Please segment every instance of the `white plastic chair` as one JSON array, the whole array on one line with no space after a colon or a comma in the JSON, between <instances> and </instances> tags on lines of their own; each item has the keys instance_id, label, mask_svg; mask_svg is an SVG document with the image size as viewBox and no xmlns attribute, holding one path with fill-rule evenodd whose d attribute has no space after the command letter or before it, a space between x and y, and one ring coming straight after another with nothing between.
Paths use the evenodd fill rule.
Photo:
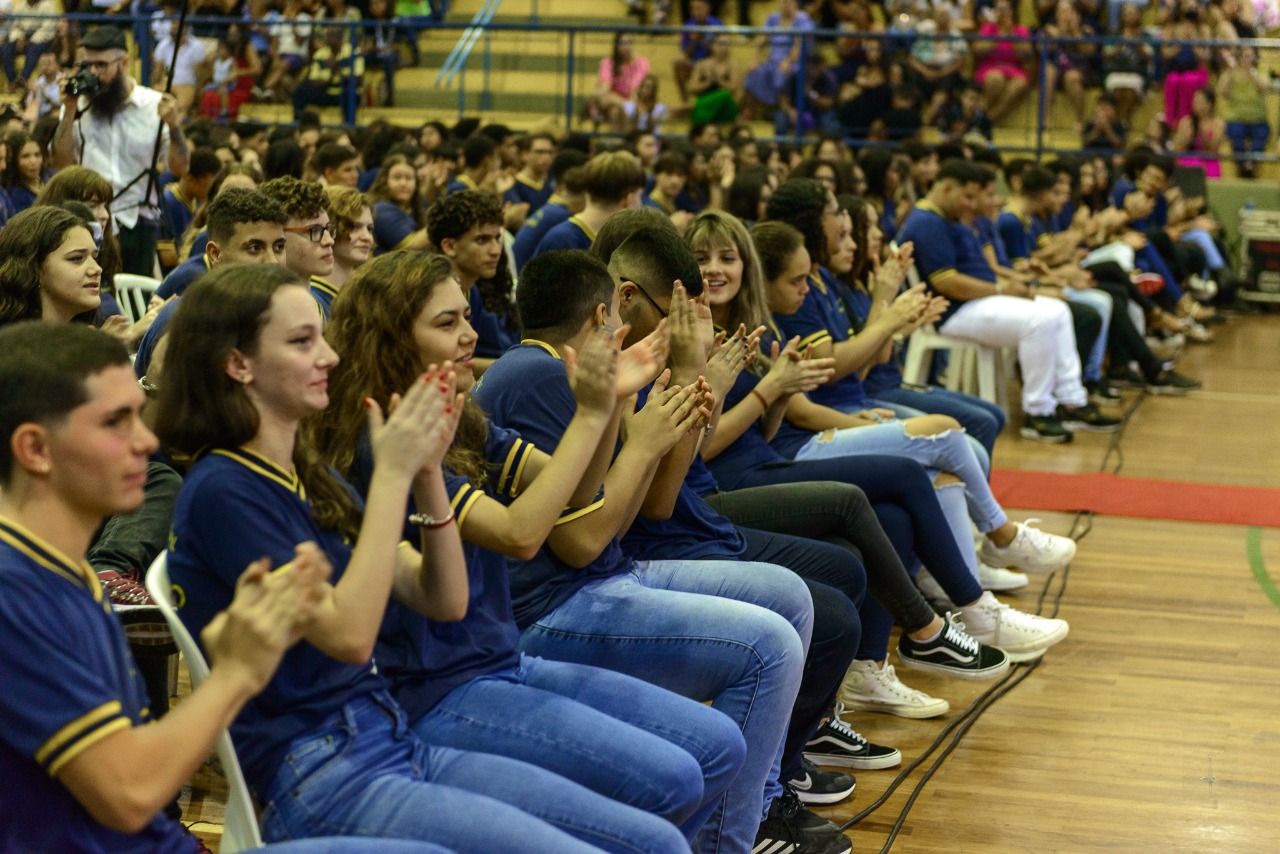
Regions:
<instances>
[{"instance_id":1,"label":"white plastic chair","mask_svg":"<svg viewBox=\"0 0 1280 854\"><path fill-rule=\"evenodd\" d=\"M225 854L256 849L263 846L254 807L229 734L225 731L219 736L216 751L227 781L228 792L223 831L219 850ZM167 552L162 552L155 560L146 574L146 587L152 598L163 614L181 654L187 663L193 689L199 686L209 674L209 668L196 642L177 615L172 596L172 587L167 570Z\"/></svg>"},{"instance_id":2,"label":"white plastic chair","mask_svg":"<svg viewBox=\"0 0 1280 854\"><path fill-rule=\"evenodd\" d=\"M151 297L155 294L161 283L158 279L134 274L120 273L115 276L114 283L117 299L124 314L133 324L146 315Z\"/></svg>"},{"instance_id":3,"label":"white plastic chair","mask_svg":"<svg viewBox=\"0 0 1280 854\"><path fill-rule=\"evenodd\" d=\"M930 323L913 332L908 340L903 369L903 380L907 383L922 385L928 384L933 352L948 350L952 356L947 371L945 385L949 390L970 393L999 406L1008 414L1007 393L1007 374L1004 368L1006 354L1003 348L993 348L942 334ZM907 270L908 281L913 287L921 280L913 263Z\"/></svg>"}]
</instances>

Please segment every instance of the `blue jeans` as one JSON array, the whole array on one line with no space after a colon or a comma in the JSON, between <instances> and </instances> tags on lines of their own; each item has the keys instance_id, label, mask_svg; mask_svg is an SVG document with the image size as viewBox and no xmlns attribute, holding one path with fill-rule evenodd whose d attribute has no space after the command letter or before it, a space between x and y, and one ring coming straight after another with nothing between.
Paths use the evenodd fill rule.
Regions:
<instances>
[{"instance_id":1,"label":"blue jeans","mask_svg":"<svg viewBox=\"0 0 1280 854\"><path fill-rule=\"evenodd\" d=\"M690 841L706 821L738 771L745 757L746 745L735 723L716 710L635 678L602 668L525 656L513 669L475 679L452 690L433 709L412 723L415 733L429 744L506 756L543 768L613 800L662 817L680 826Z\"/></svg>"},{"instance_id":2,"label":"blue jeans","mask_svg":"<svg viewBox=\"0 0 1280 854\"><path fill-rule=\"evenodd\" d=\"M1268 122L1248 122L1228 121L1226 125L1226 134L1230 141L1234 153L1238 156L1253 153L1261 154L1265 153L1266 145L1270 135L1270 128ZM1256 163L1243 161L1251 169L1256 168Z\"/></svg>"},{"instance_id":3,"label":"blue jeans","mask_svg":"<svg viewBox=\"0 0 1280 854\"><path fill-rule=\"evenodd\" d=\"M853 429L828 430L813 436L796 454L795 460L823 460L831 458L869 454L903 456L920 463L933 478L940 472L951 472L962 481L969 516L981 532L988 532L1000 527L1007 521L1006 515L992 494L981 466L962 430L951 430L928 436L909 436L903 421L895 420Z\"/></svg>"},{"instance_id":4,"label":"blue jeans","mask_svg":"<svg viewBox=\"0 0 1280 854\"><path fill-rule=\"evenodd\" d=\"M1198 273L1203 276L1209 275L1212 271L1219 270L1226 266L1226 262L1210 234L1203 229L1196 228L1185 231L1180 239L1199 247L1204 254L1206 267Z\"/></svg>"},{"instance_id":5,"label":"blue jeans","mask_svg":"<svg viewBox=\"0 0 1280 854\"><path fill-rule=\"evenodd\" d=\"M522 634L522 648L526 653L617 670L700 701L708 700L738 724L748 747L746 760L698 839L698 851L749 851L767 807L781 790L778 780L783 741L797 694L812 630L812 602L803 580L781 567L738 561L648 561L634 563L629 571L589 582L562 605L542 616Z\"/></svg>"},{"instance_id":6,"label":"blue jeans","mask_svg":"<svg viewBox=\"0 0 1280 854\"><path fill-rule=\"evenodd\" d=\"M267 845L252 851L274 854L451 854L448 849L430 843L388 839L341 837L323 837Z\"/></svg>"},{"instance_id":7,"label":"blue jeans","mask_svg":"<svg viewBox=\"0 0 1280 854\"><path fill-rule=\"evenodd\" d=\"M295 741L264 796L263 837L274 841L320 836L366 836L429 841L458 851L593 852L606 843L616 850L667 852L685 844L677 829L659 818L610 801L543 770L507 758L425 745L411 732L401 710L387 694L380 692L348 702L306 736ZM522 810L539 810L538 818Z\"/></svg>"},{"instance_id":8,"label":"blue jeans","mask_svg":"<svg viewBox=\"0 0 1280 854\"><path fill-rule=\"evenodd\" d=\"M908 414L898 413L900 418L923 414L947 415L955 419L964 427L966 434L976 440L983 448L987 457L985 468L989 472L995 444L1006 423L1006 415L998 405L978 397L933 386L918 390L899 386L895 388L881 390L875 393L874 405L882 405L895 411L899 408L910 410Z\"/></svg>"},{"instance_id":9,"label":"blue jeans","mask_svg":"<svg viewBox=\"0 0 1280 854\"><path fill-rule=\"evenodd\" d=\"M1101 380L1103 363L1106 353L1113 306L1112 297L1106 292L1096 288L1077 289L1068 287L1063 289L1064 299L1091 307L1098 313L1101 320L1101 329L1082 365L1082 378L1087 382L1097 382Z\"/></svg>"}]
</instances>

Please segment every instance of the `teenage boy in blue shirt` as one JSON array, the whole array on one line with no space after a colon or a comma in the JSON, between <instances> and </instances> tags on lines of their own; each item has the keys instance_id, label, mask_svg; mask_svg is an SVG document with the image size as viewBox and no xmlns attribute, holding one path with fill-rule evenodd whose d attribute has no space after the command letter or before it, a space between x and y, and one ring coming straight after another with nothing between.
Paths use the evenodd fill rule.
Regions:
<instances>
[{"instance_id":1,"label":"teenage boy in blue shirt","mask_svg":"<svg viewBox=\"0 0 1280 854\"><path fill-rule=\"evenodd\" d=\"M55 851L79 850L197 852L200 843L162 810L214 749L215 742L241 709L272 677L282 657L308 623L330 566L313 544L298 545L294 561L272 573L267 560L256 561L240 578L232 603L201 635L213 661L209 677L162 720L152 721L143 686L122 631L84 554L104 517L134 509L142 500L148 458L158 443L139 417L144 399L120 342L81 325L54 326L31 322L0 331L0 575L7 594L0 599L0 632L24 642L0 659L0 714L7 723L0 731L0 777L6 781L6 808L0 815L0 850ZM334 850L333 840L284 845L279 850ZM372 841L379 851L438 851L434 848Z\"/></svg>"}]
</instances>

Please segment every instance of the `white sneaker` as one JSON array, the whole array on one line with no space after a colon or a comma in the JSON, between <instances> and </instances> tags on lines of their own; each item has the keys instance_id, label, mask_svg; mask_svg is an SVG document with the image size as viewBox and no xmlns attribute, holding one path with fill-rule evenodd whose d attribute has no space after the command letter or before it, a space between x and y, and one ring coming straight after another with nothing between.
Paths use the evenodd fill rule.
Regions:
<instances>
[{"instance_id":1,"label":"white sneaker","mask_svg":"<svg viewBox=\"0 0 1280 854\"><path fill-rule=\"evenodd\" d=\"M1070 627L1065 620L1041 617L1013 609L1000 602L989 592L984 592L981 598L971 605L960 608L965 630L972 637L984 643L1004 650L1011 662L1024 662L1039 658L1049 648L1067 637Z\"/></svg>"},{"instance_id":2,"label":"white sneaker","mask_svg":"<svg viewBox=\"0 0 1280 854\"><path fill-rule=\"evenodd\" d=\"M920 569L916 578L916 584L921 593L927 600L940 606L947 611L955 610L955 605L940 585L924 568Z\"/></svg>"},{"instance_id":3,"label":"white sneaker","mask_svg":"<svg viewBox=\"0 0 1280 854\"><path fill-rule=\"evenodd\" d=\"M989 566L980 562L979 566L978 581L983 589L996 592L1009 592L1025 588L1029 583L1025 573Z\"/></svg>"},{"instance_id":4,"label":"white sneaker","mask_svg":"<svg viewBox=\"0 0 1280 854\"><path fill-rule=\"evenodd\" d=\"M882 668L875 661L854 660L840 688L839 699L846 707L859 710L880 712L913 719L932 718L946 714L950 708L949 703L944 699L935 698L903 684L897 677L893 666L886 663Z\"/></svg>"},{"instance_id":5,"label":"white sneaker","mask_svg":"<svg viewBox=\"0 0 1280 854\"><path fill-rule=\"evenodd\" d=\"M1062 569L1068 565L1076 553L1076 543L1069 538L1048 533L1032 526L1038 519L1030 519L1023 523L1015 523L1017 532L1013 540L1003 548L995 546L989 538L984 538L979 555L981 562L996 568L1016 568L1029 573L1049 573Z\"/></svg>"}]
</instances>

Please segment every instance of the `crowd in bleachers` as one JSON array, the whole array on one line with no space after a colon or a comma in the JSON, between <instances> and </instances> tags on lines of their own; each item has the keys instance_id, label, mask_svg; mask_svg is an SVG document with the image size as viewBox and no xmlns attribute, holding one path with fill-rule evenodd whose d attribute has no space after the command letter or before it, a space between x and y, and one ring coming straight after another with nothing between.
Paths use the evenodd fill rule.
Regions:
<instances>
[{"instance_id":1,"label":"crowd in bleachers","mask_svg":"<svg viewBox=\"0 0 1280 854\"><path fill-rule=\"evenodd\" d=\"M911 686L895 667L990 681L1066 640L1069 624L1009 604L1008 596L1072 562L1077 544L1005 513L988 484L992 461L1014 437L1054 445L1117 431L1126 390L1183 396L1201 385L1175 368L1185 346L1208 343L1239 282L1202 195L1180 189L1170 148L1130 140L1120 98L1104 99L1081 131L1121 150L1038 161L1000 155L977 120L1013 107L1029 74L1008 5L905 7L891 18L895 42L838 43L852 75L827 88L820 50L802 73L818 97L793 103L798 36L762 40L760 66L741 75L716 35L677 70L696 119L682 134L626 35L618 37L585 114L624 133L519 132L481 120L327 127L301 101L295 124L228 121L247 80L266 91L349 50L326 32L309 51L305 4L292 0L269 23L270 47L254 48L256 21L204 54L196 30L176 51L215 57L209 79L194 59L164 94L130 76L123 32L107 26L84 32L77 68L97 81L85 95L28 84L37 120L10 115L0 149L0 427L0 626L27 642L4 653L0 776L11 782L0 827L4 850L198 850L170 813L173 797L229 725L266 837L283 850L849 852L849 836L809 809L852 797L855 772L898 767L901 751L875 742L875 712L922 720L947 715L949 702ZM136 665L117 620L152 633L159 618L143 574L163 554L181 622L200 639L214 674L171 711L166 667ZM935 384L959 359L906 383L903 362L917 332L1014 354L1022 388L1016 410ZM1172 140L1214 133L1212 89L1164 78L1180 106ZM736 114L738 96L773 110L787 128L831 131L802 146L761 139ZM794 28L873 22L861 0L804 11L784 0L776 20ZM918 50L926 19L941 33L978 29L994 39L972 45L977 87L955 42ZM1201 58L1229 100L1255 78L1224 50ZM1102 27L1102 7L1043 4L1046 28ZM886 122L922 108L949 130L937 146ZM1085 58L1060 56L1054 80L1075 106ZM57 81L57 55L29 50L38 74ZM874 116L853 147L845 116ZM1186 27L1190 6L1177 6L1165 26ZM692 0L688 15L709 21L712 5ZM123 293L141 287L151 301L140 310ZM1246 14L1226 0L1216 25Z\"/></svg>"}]
</instances>

